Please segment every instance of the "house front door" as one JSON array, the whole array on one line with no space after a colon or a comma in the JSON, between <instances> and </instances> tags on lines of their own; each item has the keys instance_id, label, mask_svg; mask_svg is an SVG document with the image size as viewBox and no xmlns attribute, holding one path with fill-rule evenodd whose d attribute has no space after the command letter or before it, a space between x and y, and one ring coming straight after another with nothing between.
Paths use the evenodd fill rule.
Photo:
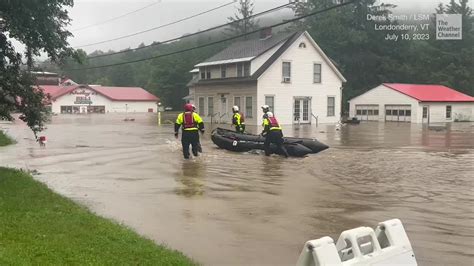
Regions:
<instances>
[{"instance_id":1,"label":"house front door","mask_svg":"<svg viewBox=\"0 0 474 266\"><path fill-rule=\"evenodd\" d=\"M423 106L422 113L422 123L429 123L429 106Z\"/></svg>"},{"instance_id":2,"label":"house front door","mask_svg":"<svg viewBox=\"0 0 474 266\"><path fill-rule=\"evenodd\" d=\"M221 124L222 122L226 123L228 119L227 120L229 113L228 115L227 108L227 96L226 98L225 96L220 98L220 117L219 117Z\"/></svg>"},{"instance_id":3,"label":"house front door","mask_svg":"<svg viewBox=\"0 0 474 266\"><path fill-rule=\"evenodd\" d=\"M294 123L310 123L311 117L311 113L310 106L311 100L308 98L295 98L294 103L294 113L293 118L294 116Z\"/></svg>"}]
</instances>

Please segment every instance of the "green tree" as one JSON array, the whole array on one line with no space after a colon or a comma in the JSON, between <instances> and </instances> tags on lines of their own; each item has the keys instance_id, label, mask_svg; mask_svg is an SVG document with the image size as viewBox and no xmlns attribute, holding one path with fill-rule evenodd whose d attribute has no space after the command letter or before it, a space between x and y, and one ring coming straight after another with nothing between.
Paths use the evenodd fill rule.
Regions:
<instances>
[{"instance_id":1,"label":"green tree","mask_svg":"<svg viewBox=\"0 0 474 266\"><path fill-rule=\"evenodd\" d=\"M246 33L254 30L258 28L257 22L252 18L254 5L252 0L239 0L239 6L236 13L232 16L228 17L228 21L232 23L229 28L225 29L232 35L237 35Z\"/></svg>"},{"instance_id":2,"label":"green tree","mask_svg":"<svg viewBox=\"0 0 474 266\"><path fill-rule=\"evenodd\" d=\"M349 99L383 82L397 81L397 77L407 76L409 71L403 64L404 56L408 43L384 41L387 32L375 30L375 22L367 19L367 15L388 16L393 5L381 4L377 5L375 0L362 0L353 4L339 8L314 16L308 17L304 22L302 27L307 30L318 43L329 57L335 61L348 82L344 85L344 100ZM295 15L317 11L334 5L334 0L308 0ZM387 22L377 22L378 24L391 23Z\"/></svg>"},{"instance_id":3,"label":"green tree","mask_svg":"<svg viewBox=\"0 0 474 266\"><path fill-rule=\"evenodd\" d=\"M46 0L42 1L30 0L1 0L0 6L0 116L12 119L11 112L18 111L25 115L25 120L36 136L37 132L41 130L46 119L46 110L43 104L44 94L37 88L33 87L33 80L28 71L33 67L34 57L44 53L54 62L59 62L66 57L75 56L74 51L68 47L67 38L72 34L63 28L70 22L66 8L73 6L73 0ZM12 39L20 42L25 48L23 53L18 52L16 47L12 44Z\"/></svg>"},{"instance_id":4,"label":"green tree","mask_svg":"<svg viewBox=\"0 0 474 266\"><path fill-rule=\"evenodd\" d=\"M436 40L436 21L433 16L430 35L434 37L428 42L429 48L424 45L414 44L416 52L427 59L425 60L417 60L419 65L417 67L424 78L423 82L430 83L439 83L456 89L467 94L474 95L474 67L474 31L473 27L474 21L473 11L468 4L468 0L460 0L456 1L452 0L447 5L439 4L435 14L462 14L462 40Z\"/></svg>"}]
</instances>

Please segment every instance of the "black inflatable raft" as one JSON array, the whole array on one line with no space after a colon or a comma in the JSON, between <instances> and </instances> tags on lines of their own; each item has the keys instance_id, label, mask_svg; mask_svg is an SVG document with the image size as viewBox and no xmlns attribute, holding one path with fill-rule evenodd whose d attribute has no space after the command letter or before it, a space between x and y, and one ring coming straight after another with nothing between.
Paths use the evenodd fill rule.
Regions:
<instances>
[{"instance_id":1,"label":"black inflatable raft","mask_svg":"<svg viewBox=\"0 0 474 266\"><path fill-rule=\"evenodd\" d=\"M258 135L238 133L227 129L218 128L212 132L211 139L218 147L231 151L242 152L258 149L263 150L265 138ZM284 145L290 156L299 157L305 156L312 153L317 153L330 147L320 142L315 139L299 138L285 137ZM280 152L275 145L271 145L272 152L280 154Z\"/></svg>"}]
</instances>

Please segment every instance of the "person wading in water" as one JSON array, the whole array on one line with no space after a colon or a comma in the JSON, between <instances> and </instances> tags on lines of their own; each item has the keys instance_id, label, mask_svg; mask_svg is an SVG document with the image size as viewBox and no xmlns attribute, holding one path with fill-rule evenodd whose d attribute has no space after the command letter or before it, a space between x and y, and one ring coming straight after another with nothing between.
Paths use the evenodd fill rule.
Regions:
<instances>
[{"instance_id":1,"label":"person wading in water","mask_svg":"<svg viewBox=\"0 0 474 266\"><path fill-rule=\"evenodd\" d=\"M189 149L189 145L193 146L192 147L192 152L195 157L198 156L199 135L198 131L200 131L203 135L204 131L204 126L202 118L196 113L193 110L192 104L186 104L184 107L184 112L179 114L176 120L175 125L175 137L178 138L179 132L180 127L182 127L182 135L181 140L184 158L188 160L190 156Z\"/></svg>"},{"instance_id":2,"label":"person wading in water","mask_svg":"<svg viewBox=\"0 0 474 266\"><path fill-rule=\"evenodd\" d=\"M286 149L283 145L284 140L283 137L282 129L277 120L274 116L272 112L262 106L264 114L263 125L264 128L262 132L262 136L265 136L264 148L266 156L270 156L272 152L270 147L271 143L276 144L277 148L284 155L282 156L289 157L288 153Z\"/></svg>"}]
</instances>

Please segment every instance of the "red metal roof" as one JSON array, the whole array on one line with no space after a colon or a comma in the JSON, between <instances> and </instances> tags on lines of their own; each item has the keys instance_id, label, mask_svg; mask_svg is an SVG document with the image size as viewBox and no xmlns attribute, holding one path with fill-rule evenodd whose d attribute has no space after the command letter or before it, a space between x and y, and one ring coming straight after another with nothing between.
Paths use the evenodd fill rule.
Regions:
<instances>
[{"instance_id":1,"label":"red metal roof","mask_svg":"<svg viewBox=\"0 0 474 266\"><path fill-rule=\"evenodd\" d=\"M97 92L107 98L114 101L158 101L159 98L150 93L143 89L138 87L120 87L90 86L86 86L87 88ZM84 87L84 85L70 86L43 86L42 84L41 88L45 94L50 94L52 101L62 96L71 92L80 86Z\"/></svg>"},{"instance_id":2,"label":"red metal roof","mask_svg":"<svg viewBox=\"0 0 474 266\"><path fill-rule=\"evenodd\" d=\"M50 96L51 100L54 100L61 96L70 92L74 90L77 86L66 86L48 85L42 85L38 86L43 90L43 93Z\"/></svg>"},{"instance_id":3,"label":"red metal roof","mask_svg":"<svg viewBox=\"0 0 474 266\"><path fill-rule=\"evenodd\" d=\"M441 85L414 84L389 83L383 83L383 85L387 87L397 91L411 97L423 102L474 102L474 97L467 95L445 86Z\"/></svg>"},{"instance_id":4,"label":"red metal roof","mask_svg":"<svg viewBox=\"0 0 474 266\"><path fill-rule=\"evenodd\" d=\"M141 88L137 87L115 87L95 86L91 86L92 89L101 94L107 97L112 100L119 101L158 101L159 99L155 96L147 91Z\"/></svg>"}]
</instances>

